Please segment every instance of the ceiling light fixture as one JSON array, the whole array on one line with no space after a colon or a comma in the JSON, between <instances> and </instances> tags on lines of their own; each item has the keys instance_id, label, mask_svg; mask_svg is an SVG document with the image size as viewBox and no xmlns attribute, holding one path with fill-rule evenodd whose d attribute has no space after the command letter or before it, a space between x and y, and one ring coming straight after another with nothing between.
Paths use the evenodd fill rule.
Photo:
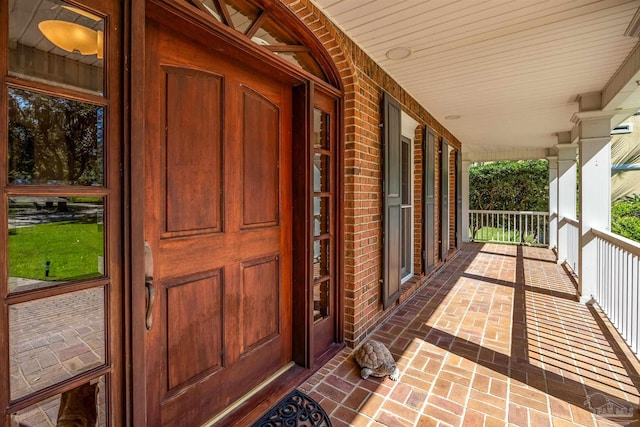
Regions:
<instances>
[{"instance_id":1,"label":"ceiling light fixture","mask_svg":"<svg viewBox=\"0 0 640 427\"><path fill-rule=\"evenodd\" d=\"M459 115L449 115L444 117L446 118L444 119L449 120L454 120L459 119L462 117Z\"/></svg>"},{"instance_id":2,"label":"ceiling light fixture","mask_svg":"<svg viewBox=\"0 0 640 427\"><path fill-rule=\"evenodd\" d=\"M393 60L399 60L404 59L410 56L412 52L413 51L409 48L405 47L397 47L391 49L387 51L385 55L388 59Z\"/></svg>"},{"instance_id":3,"label":"ceiling light fixture","mask_svg":"<svg viewBox=\"0 0 640 427\"><path fill-rule=\"evenodd\" d=\"M103 58L103 53L104 33L101 31L97 31L76 23L57 20L46 20L39 23L38 27L44 36L52 43L65 51L79 53L83 55L95 55L99 58Z\"/></svg>"}]
</instances>

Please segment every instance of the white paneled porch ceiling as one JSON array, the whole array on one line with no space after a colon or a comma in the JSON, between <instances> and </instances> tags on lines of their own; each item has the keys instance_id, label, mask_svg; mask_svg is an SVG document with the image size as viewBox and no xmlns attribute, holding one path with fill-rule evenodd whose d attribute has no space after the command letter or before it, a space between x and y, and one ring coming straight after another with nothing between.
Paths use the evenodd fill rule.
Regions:
<instances>
[{"instance_id":1,"label":"white paneled porch ceiling","mask_svg":"<svg viewBox=\"0 0 640 427\"><path fill-rule=\"evenodd\" d=\"M556 133L572 129L571 116L579 110L576 98L580 93L601 92L638 43L638 37L628 37L624 34L640 5L639 0L313 0L318 7L463 143L463 150L467 152L485 152L531 150L550 147L557 143ZM406 59L393 60L386 57L387 51L398 47L410 49L411 53ZM447 119L447 116L461 116L457 119Z\"/></svg>"}]
</instances>

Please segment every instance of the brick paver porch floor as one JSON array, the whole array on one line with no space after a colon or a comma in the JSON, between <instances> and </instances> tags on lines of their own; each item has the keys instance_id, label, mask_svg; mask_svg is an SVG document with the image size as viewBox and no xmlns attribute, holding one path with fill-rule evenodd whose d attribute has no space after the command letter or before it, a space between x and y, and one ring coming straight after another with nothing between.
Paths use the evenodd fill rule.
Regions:
<instances>
[{"instance_id":1,"label":"brick paver porch floor","mask_svg":"<svg viewBox=\"0 0 640 427\"><path fill-rule=\"evenodd\" d=\"M399 382L378 378L362 380L348 348L342 351L300 387L324 406L335 427L348 425L359 426L568 426L639 425L640 363L619 338L596 306L579 304L575 298L575 285L571 276L555 263L553 253L547 249L487 244L466 244L450 263L413 295L369 336L387 344L398 361L401 373ZM618 410L617 418L610 415Z\"/></svg>"}]
</instances>

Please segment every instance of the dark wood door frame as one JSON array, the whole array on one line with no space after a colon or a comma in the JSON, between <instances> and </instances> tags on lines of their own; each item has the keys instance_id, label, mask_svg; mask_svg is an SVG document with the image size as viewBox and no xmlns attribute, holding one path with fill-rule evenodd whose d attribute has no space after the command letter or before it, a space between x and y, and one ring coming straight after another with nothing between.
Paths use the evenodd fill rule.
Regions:
<instances>
[{"instance_id":1,"label":"dark wood door frame","mask_svg":"<svg viewBox=\"0 0 640 427\"><path fill-rule=\"evenodd\" d=\"M312 128L313 106L311 100L313 96L314 83L297 85L293 89L293 106L294 118L293 141L304 141L304 143L293 144L293 173L297 178L299 184L293 186L293 208L295 214L293 218L293 259L294 277L302 279L306 283L312 283L313 270L310 261L312 257L311 246L313 242L313 231L309 223L305 218L311 218L313 214L312 197L307 189L311 188L312 182L311 167L313 154L310 146L313 129ZM309 368L313 367L313 342L312 338L313 322L313 313L311 309L313 298L311 286L293 286L293 292L294 306L302 309L293 311L293 321L296 326L293 331L293 339L297 342L305 342L304 346L294 345L293 352L293 360L302 367Z\"/></svg>"}]
</instances>

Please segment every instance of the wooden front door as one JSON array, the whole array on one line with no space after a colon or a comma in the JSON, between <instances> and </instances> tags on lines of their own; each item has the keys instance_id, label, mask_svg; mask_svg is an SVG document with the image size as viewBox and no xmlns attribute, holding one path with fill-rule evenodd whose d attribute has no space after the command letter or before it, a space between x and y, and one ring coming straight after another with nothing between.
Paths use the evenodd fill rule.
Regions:
<instances>
[{"instance_id":1,"label":"wooden front door","mask_svg":"<svg viewBox=\"0 0 640 427\"><path fill-rule=\"evenodd\" d=\"M228 58L152 21L146 22L145 124L145 199L144 232L147 248L147 284L150 307L147 317L146 354L147 426L194 426L206 422L292 361L291 285L291 87L246 64Z\"/></svg>"}]
</instances>

